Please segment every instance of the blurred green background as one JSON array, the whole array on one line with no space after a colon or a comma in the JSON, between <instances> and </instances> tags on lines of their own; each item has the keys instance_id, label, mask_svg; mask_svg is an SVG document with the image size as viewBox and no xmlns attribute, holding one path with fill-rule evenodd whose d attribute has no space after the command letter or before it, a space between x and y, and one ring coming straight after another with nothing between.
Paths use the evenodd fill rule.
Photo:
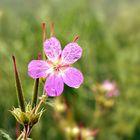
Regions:
<instances>
[{"instance_id":1,"label":"blurred green background","mask_svg":"<svg viewBox=\"0 0 140 140\"><path fill-rule=\"evenodd\" d=\"M55 35L61 42L62 46L65 46L65 44L72 41L75 35L81 36L77 43L83 48L83 57L74 65L83 72L85 78L84 83L79 89L71 89L66 86L63 96L68 97L74 109L74 115L77 122L83 122L85 126L93 129L100 128L100 132L98 133L97 140L140 140L140 58L140 0L73 0L69 1L63 0L31 0L27 1L23 0L0 0L0 127L8 131L13 138L15 137L15 129L16 121L9 111L13 106L17 106L16 93L11 55L15 54L22 81L25 94L27 101L29 101L32 95L33 80L27 75L27 66L30 60L36 59L39 51L42 51L42 32L41 25L42 21L46 21L48 29L51 21L55 22ZM101 82L106 79L115 80L118 85L120 92L120 94L113 109L107 116L98 119L94 117L95 105L94 93L91 89L92 86L98 82ZM58 129L58 125L51 115L52 108L48 107L39 124L37 124L32 133L33 140L64 140L62 133ZM49 28L46 33L49 35Z\"/></svg>"}]
</instances>

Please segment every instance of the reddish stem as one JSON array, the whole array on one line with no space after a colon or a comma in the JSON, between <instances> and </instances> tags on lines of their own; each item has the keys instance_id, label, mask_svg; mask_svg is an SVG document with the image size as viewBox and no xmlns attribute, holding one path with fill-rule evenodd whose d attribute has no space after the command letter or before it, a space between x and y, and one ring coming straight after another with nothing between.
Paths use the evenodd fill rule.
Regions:
<instances>
[{"instance_id":1,"label":"reddish stem","mask_svg":"<svg viewBox=\"0 0 140 140\"><path fill-rule=\"evenodd\" d=\"M17 139L18 138L20 134L20 125L17 121L16 123L16 130L15 131Z\"/></svg>"},{"instance_id":2,"label":"reddish stem","mask_svg":"<svg viewBox=\"0 0 140 140\"><path fill-rule=\"evenodd\" d=\"M73 41L74 42L76 42L79 38L78 34L77 37L76 35Z\"/></svg>"},{"instance_id":3,"label":"reddish stem","mask_svg":"<svg viewBox=\"0 0 140 140\"><path fill-rule=\"evenodd\" d=\"M54 36L54 23L52 22L50 26L50 36Z\"/></svg>"},{"instance_id":4,"label":"reddish stem","mask_svg":"<svg viewBox=\"0 0 140 140\"><path fill-rule=\"evenodd\" d=\"M43 41L47 40L46 39L46 26L45 22L42 22L43 35Z\"/></svg>"},{"instance_id":5,"label":"reddish stem","mask_svg":"<svg viewBox=\"0 0 140 140\"><path fill-rule=\"evenodd\" d=\"M17 75L17 73L16 62L15 57L13 54L12 57L14 64L14 70Z\"/></svg>"},{"instance_id":6,"label":"reddish stem","mask_svg":"<svg viewBox=\"0 0 140 140\"><path fill-rule=\"evenodd\" d=\"M41 60L41 53L39 51L38 56L38 60Z\"/></svg>"}]
</instances>

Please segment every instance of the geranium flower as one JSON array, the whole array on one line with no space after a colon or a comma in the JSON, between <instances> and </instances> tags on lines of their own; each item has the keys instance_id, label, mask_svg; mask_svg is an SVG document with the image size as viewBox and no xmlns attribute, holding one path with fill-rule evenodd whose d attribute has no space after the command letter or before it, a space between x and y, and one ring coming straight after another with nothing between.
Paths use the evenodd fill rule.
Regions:
<instances>
[{"instance_id":1,"label":"geranium flower","mask_svg":"<svg viewBox=\"0 0 140 140\"><path fill-rule=\"evenodd\" d=\"M82 53L82 49L78 44L74 42L67 44L63 50L62 52L61 47L59 40L55 37L52 37L44 41L44 51L48 59L49 60L33 60L29 63L28 68L28 72L29 76L35 79L38 78L47 78L45 83L44 88L48 96L59 96L63 91L64 87L64 83L70 87L77 88L83 83L83 76L81 72L77 69L73 67L71 67L71 63L72 64L78 60L81 57Z\"/></svg>"},{"instance_id":2,"label":"geranium flower","mask_svg":"<svg viewBox=\"0 0 140 140\"><path fill-rule=\"evenodd\" d=\"M118 92L117 86L115 82L112 82L108 80L105 80L102 85L102 86L106 93L107 97L118 96L119 94L119 90Z\"/></svg>"}]
</instances>

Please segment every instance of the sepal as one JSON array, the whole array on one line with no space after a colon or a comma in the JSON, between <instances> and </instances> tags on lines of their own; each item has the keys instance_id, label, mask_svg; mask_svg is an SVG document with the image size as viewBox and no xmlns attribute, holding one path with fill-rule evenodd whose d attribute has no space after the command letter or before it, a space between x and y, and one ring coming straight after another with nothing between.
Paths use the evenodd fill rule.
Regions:
<instances>
[{"instance_id":1,"label":"sepal","mask_svg":"<svg viewBox=\"0 0 140 140\"><path fill-rule=\"evenodd\" d=\"M36 124L38 122L42 115L44 111L44 109L40 110L42 111L36 112L34 107L32 110L32 106L29 104L27 104L26 107L26 111L24 112L19 108L13 108L12 111L10 111L17 121L24 126L27 125L32 126Z\"/></svg>"}]
</instances>

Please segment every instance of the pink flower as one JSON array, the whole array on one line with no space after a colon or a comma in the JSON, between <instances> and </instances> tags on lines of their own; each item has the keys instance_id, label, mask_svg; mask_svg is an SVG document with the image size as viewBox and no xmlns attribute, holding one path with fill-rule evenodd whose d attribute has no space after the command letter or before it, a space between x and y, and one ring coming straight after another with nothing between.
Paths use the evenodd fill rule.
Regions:
<instances>
[{"instance_id":1,"label":"pink flower","mask_svg":"<svg viewBox=\"0 0 140 140\"><path fill-rule=\"evenodd\" d=\"M72 64L78 60L81 57L82 53L82 48L76 43L75 42L67 44L63 50L62 52L60 43L57 38L53 37L52 37L49 39L45 40L44 45L44 51L46 55L48 58L48 60L33 60L29 63L28 68L28 72L29 76L35 79L38 78L47 78L45 84L44 88L48 96L59 96L63 91L64 87L64 83L70 87L77 88L83 83L83 76L81 72L77 69L73 67L71 67L71 63Z\"/></svg>"},{"instance_id":2,"label":"pink flower","mask_svg":"<svg viewBox=\"0 0 140 140\"><path fill-rule=\"evenodd\" d=\"M115 82L112 82L108 80L105 80L102 85L103 89L105 90L106 94L107 97L118 96L119 92L117 88L117 86Z\"/></svg>"}]
</instances>

